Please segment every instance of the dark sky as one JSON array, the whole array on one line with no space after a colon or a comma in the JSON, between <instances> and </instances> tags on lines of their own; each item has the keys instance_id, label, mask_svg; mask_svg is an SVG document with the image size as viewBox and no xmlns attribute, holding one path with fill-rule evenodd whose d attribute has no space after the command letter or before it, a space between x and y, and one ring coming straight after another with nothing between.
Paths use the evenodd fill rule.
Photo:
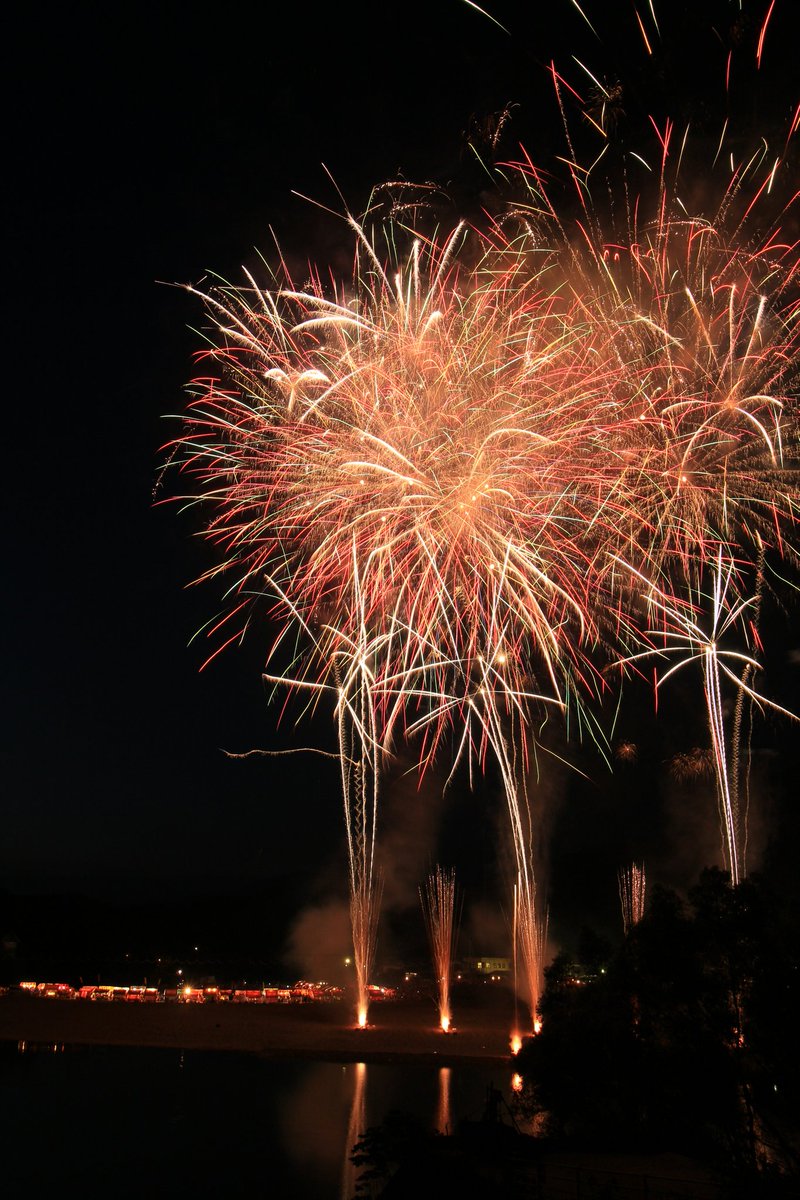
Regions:
<instances>
[{"instance_id":1,"label":"dark sky","mask_svg":"<svg viewBox=\"0 0 800 1200\"><path fill-rule=\"evenodd\" d=\"M182 409L200 313L186 293L157 283L198 281L207 269L232 277L276 236L292 263L336 255L348 246L344 228L292 194L297 191L336 208L324 162L355 211L372 185L399 175L448 184L464 211L479 204L478 185L463 149L469 121L515 103L508 152L519 138L542 160L562 151L545 66L552 55L569 67L571 54L632 80L633 104L646 103L657 87L702 124L720 90L719 29L730 30L732 4L669 4L673 25L654 66L645 62L627 3L619 27L607 21L614 4L583 4L606 15L597 41L568 1L488 5L512 37L460 0L417 0L282 7L234 2L226 5L31 5L13 21L6 105L6 246L5 471L2 771L0 886L24 890L63 889L121 896L244 888L291 871L344 870L336 770L323 759L230 761L220 751L286 745L259 681L268 629L199 673L206 650L188 639L216 611L213 591L186 587L211 560L193 517L153 503L161 446L176 430L161 418ZM613 874L621 815L608 820L606 784L554 818L578 876L596 869L598 829ZM779 0L763 69L770 86L741 89L756 119L776 120L790 65L793 2ZM450 843L484 858L487 817L472 798L454 797L447 808ZM296 740L323 743L330 735L323 723ZM639 818L644 842L663 830ZM767 4L745 5L757 18Z\"/></svg>"}]
</instances>

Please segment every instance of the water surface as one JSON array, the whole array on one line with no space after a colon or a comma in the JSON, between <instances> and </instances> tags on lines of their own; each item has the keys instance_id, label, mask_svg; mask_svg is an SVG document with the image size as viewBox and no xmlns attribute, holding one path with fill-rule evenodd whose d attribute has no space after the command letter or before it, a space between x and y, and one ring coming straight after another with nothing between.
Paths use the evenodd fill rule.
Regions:
<instances>
[{"instance_id":1,"label":"water surface","mask_svg":"<svg viewBox=\"0 0 800 1200\"><path fill-rule=\"evenodd\" d=\"M450 1067L276 1061L245 1054L109 1047L48 1047L0 1043L0 1093L5 1151L2 1174L9 1187L26 1188L31 1196L69 1189L94 1197L107 1188L115 1196L162 1194L174 1188L193 1196L218 1195L224 1188L257 1196L350 1200L356 1184L348 1152L361 1131L382 1121L392 1109L411 1114L432 1129L453 1129L461 1118L480 1119L490 1082L509 1097L510 1077L501 1068L470 1064Z\"/></svg>"}]
</instances>

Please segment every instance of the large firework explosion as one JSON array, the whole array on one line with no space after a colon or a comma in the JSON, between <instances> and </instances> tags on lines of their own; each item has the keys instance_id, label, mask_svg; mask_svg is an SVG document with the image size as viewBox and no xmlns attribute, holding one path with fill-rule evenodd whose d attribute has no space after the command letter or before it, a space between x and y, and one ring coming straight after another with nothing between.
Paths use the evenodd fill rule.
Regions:
<instances>
[{"instance_id":1,"label":"large firework explosion","mask_svg":"<svg viewBox=\"0 0 800 1200\"><path fill-rule=\"evenodd\" d=\"M249 276L242 288L221 284L201 294L209 317L209 342L179 447L180 462L195 481L189 497L212 507L207 535L221 547L238 615L254 597L270 596L280 629L270 657L269 676L317 698L332 695L340 741L360 1022L364 1023L378 912L376 846L380 776L397 740L414 740L421 766L452 746L453 761L498 763L515 842L521 934L534 1014L543 947L532 867L534 828L526 793L535 719L573 713L592 731L591 701L646 657L665 657L664 680L681 664L701 660L726 860L734 881L745 871L736 762L742 704L763 702L752 681L759 667L758 609L770 561L796 561L792 531L798 515L798 247L784 232L786 206L766 225L760 218L784 159L760 153L733 160L713 219L690 214L680 199L682 140L668 122L655 128L654 188L632 195L628 173L597 190L618 190L612 218L592 199L593 166L580 166L571 140L568 106L609 141L614 95L598 79L588 101L552 69L578 206L555 203L552 186L524 153L502 171L513 195L505 212L481 231L460 226L443 238L400 223L348 219L355 248L353 278L344 283L317 276L300 289L285 272L264 288ZM736 699L734 730L724 726L723 681ZM794 113L782 156L799 125Z\"/></svg>"},{"instance_id":2,"label":"large firework explosion","mask_svg":"<svg viewBox=\"0 0 800 1200\"><path fill-rule=\"evenodd\" d=\"M601 605L619 621L607 647L622 663L664 658L656 687L692 661L701 665L724 857L734 883L746 873L748 762L740 744L746 706L792 714L765 699L753 686L760 668L762 599L770 578L798 565L796 530L800 476L798 404L800 310L797 199L790 162L800 117L795 99L773 149L762 136L751 149L724 124L713 158L722 182L710 216L691 213L681 194L695 182L683 163L691 151L688 127L679 133L670 119L650 120L652 151L614 146L615 108L623 89L605 85L576 59L587 93L551 72L566 139L566 167L574 202L553 202L554 183L524 154L503 169L503 179L523 177L530 199L510 214L544 259L551 255L554 280L581 308L585 336L612 358L605 396L598 396L598 455L585 514L593 576L602 580ZM586 167L579 164L572 132L577 122L597 142ZM758 68L773 4L763 14L754 43ZM603 160L616 152L617 176L604 172ZM635 191L634 170L651 174ZM652 52L641 16L638 21L648 53ZM647 18L661 37L653 5ZM731 50L726 63L726 87L731 75Z\"/></svg>"},{"instance_id":3,"label":"large firework explosion","mask_svg":"<svg viewBox=\"0 0 800 1200\"><path fill-rule=\"evenodd\" d=\"M429 761L446 730L460 729L458 754L483 763L490 748L500 763L517 845L518 870L528 873L530 856L518 812L518 756L526 757L530 709L564 709L570 696L600 683L586 653L596 638L589 563L579 545L584 520L576 497L575 462L589 455L581 440L594 435L592 381L601 386L588 348L572 331L564 307L530 273L524 248L481 241L479 265L461 271L453 255L463 235L459 228L443 245L414 239L408 262L390 274L359 226L353 297L325 298L320 287L301 293L288 284L278 292L222 288L204 298L217 327L214 346L203 355L216 372L199 380L181 450L186 468L200 478L202 498L218 506L207 532L227 553L220 570L236 571L236 595L272 593L286 632L303 631L302 649L276 677L313 693L333 693L340 737L361 1022L366 1019L366 988L376 917L374 850L380 767L398 731L420 733L420 760ZM508 723L518 731L513 747L508 746Z\"/></svg>"}]
</instances>

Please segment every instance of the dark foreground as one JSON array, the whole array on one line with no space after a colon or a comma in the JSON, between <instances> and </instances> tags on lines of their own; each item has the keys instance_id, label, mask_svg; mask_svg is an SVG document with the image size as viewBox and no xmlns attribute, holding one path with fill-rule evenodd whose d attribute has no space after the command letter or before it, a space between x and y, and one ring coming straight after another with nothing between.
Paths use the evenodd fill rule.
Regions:
<instances>
[{"instance_id":1,"label":"dark foreground","mask_svg":"<svg viewBox=\"0 0 800 1200\"><path fill-rule=\"evenodd\" d=\"M513 1014L509 1003L499 999L497 1004L474 1006L458 1016L457 1032L445 1036L437 1027L434 1005L420 1001L375 1003L370 1010L370 1025L365 1031L354 1027L352 1008L342 1002L281 1005L211 1004L199 1005L168 1003L142 1005L51 1000L9 996L0 998L0 1040L6 1041L257 1052L270 1057L311 1058L319 1061L410 1062L441 1065L480 1060L499 1063L509 1058L509 1036Z\"/></svg>"}]
</instances>

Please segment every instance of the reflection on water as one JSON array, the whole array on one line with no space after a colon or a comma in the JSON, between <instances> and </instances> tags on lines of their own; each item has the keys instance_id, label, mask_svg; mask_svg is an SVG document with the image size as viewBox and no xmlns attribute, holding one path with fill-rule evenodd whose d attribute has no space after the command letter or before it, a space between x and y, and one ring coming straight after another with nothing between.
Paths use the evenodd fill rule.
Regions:
<instances>
[{"instance_id":1,"label":"reflection on water","mask_svg":"<svg viewBox=\"0 0 800 1200\"><path fill-rule=\"evenodd\" d=\"M439 1069L439 1099L436 1126L440 1133L447 1134L451 1132L450 1125L450 1082L451 1068L443 1067Z\"/></svg>"},{"instance_id":2,"label":"reflection on water","mask_svg":"<svg viewBox=\"0 0 800 1200\"><path fill-rule=\"evenodd\" d=\"M350 1156L353 1146L365 1129L367 1065L359 1062L354 1068L354 1082L351 1107L344 1150L341 1196L343 1200L351 1200L355 1193L355 1188L359 1170L352 1162Z\"/></svg>"},{"instance_id":3,"label":"reflection on water","mask_svg":"<svg viewBox=\"0 0 800 1200\"><path fill-rule=\"evenodd\" d=\"M24 1185L31 1196L62 1186L64 1179L94 1195L109 1187L119 1196L151 1191L155 1179L161 1195L174 1188L202 1197L225 1188L258 1196L290 1195L298 1200L353 1200L358 1173L348 1157L359 1136L394 1111L410 1114L432 1129L452 1132L462 1118L481 1119L489 1083L511 1095L510 1077L488 1066L425 1067L393 1064L342 1064L269 1060L244 1054L20 1043L0 1043L0 1099L7 1145L16 1149L4 1162L4 1183Z\"/></svg>"}]
</instances>

